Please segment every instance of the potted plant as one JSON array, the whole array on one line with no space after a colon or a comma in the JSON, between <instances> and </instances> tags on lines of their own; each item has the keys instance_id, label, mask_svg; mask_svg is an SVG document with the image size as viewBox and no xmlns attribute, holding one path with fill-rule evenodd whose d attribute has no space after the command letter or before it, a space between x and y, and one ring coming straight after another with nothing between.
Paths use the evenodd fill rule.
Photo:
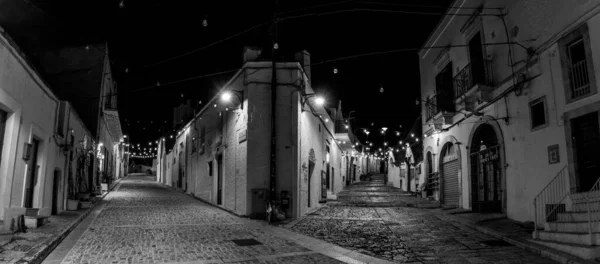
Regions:
<instances>
[{"instance_id":1,"label":"potted plant","mask_svg":"<svg viewBox=\"0 0 600 264\"><path fill-rule=\"evenodd\" d=\"M101 180L102 178L101 189L102 187L102 192L108 192L108 186L109 176L105 173L103 171L102 175Z\"/></svg>"}]
</instances>

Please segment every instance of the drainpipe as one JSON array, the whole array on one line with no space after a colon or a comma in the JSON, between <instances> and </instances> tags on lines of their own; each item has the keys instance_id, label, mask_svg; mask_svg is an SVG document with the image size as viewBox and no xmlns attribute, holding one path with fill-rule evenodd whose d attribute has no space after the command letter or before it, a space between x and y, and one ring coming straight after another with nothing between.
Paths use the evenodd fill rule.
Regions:
<instances>
[{"instance_id":1,"label":"drainpipe","mask_svg":"<svg viewBox=\"0 0 600 264\"><path fill-rule=\"evenodd\" d=\"M277 18L274 12L274 36L272 46L272 69L271 92L271 136L270 153L271 157L270 162L270 200L275 200L276 180L276 136L275 134L276 130L275 126L276 120L275 116L276 110L276 90L277 86L276 65L276 51L275 44L277 44ZM275 11L276 13L276 9L278 0L275 0Z\"/></svg>"}]
</instances>

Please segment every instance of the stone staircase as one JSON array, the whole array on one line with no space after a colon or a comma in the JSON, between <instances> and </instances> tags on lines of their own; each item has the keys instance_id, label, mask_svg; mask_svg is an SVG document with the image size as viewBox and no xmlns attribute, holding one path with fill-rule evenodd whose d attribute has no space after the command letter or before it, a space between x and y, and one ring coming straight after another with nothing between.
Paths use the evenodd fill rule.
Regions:
<instances>
[{"instance_id":1,"label":"stone staircase","mask_svg":"<svg viewBox=\"0 0 600 264\"><path fill-rule=\"evenodd\" d=\"M538 230L538 237L533 241L539 244L565 252L587 260L600 259L600 220L600 191L570 194L572 202L570 210L557 210L556 214L544 224L544 230ZM584 195L591 197L589 207L589 215L588 212L588 205Z\"/></svg>"},{"instance_id":2,"label":"stone staircase","mask_svg":"<svg viewBox=\"0 0 600 264\"><path fill-rule=\"evenodd\" d=\"M386 177L382 174L378 174L371 176L371 181L356 182L346 187L336 195L337 199L338 205L347 206L383 207L408 207L431 208L435 208L439 207L439 203L435 201L430 201L415 197L412 194L405 192L398 188L387 185L384 181Z\"/></svg>"}]
</instances>

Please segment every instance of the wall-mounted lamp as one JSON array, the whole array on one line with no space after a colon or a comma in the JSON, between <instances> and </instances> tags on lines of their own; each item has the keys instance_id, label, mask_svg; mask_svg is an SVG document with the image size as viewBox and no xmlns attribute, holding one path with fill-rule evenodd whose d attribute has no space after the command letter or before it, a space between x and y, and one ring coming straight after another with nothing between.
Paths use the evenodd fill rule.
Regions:
<instances>
[{"instance_id":1,"label":"wall-mounted lamp","mask_svg":"<svg viewBox=\"0 0 600 264\"><path fill-rule=\"evenodd\" d=\"M230 102L231 100L232 95L234 95L235 94L238 98L240 102L240 109L243 109L243 103L244 91L230 90L226 90L228 91L224 91L221 96L221 100L224 102Z\"/></svg>"},{"instance_id":2,"label":"wall-mounted lamp","mask_svg":"<svg viewBox=\"0 0 600 264\"><path fill-rule=\"evenodd\" d=\"M305 104L307 103L309 98L314 97L316 97L315 102L318 106L320 106L324 105L325 101L326 100L322 97L315 94L306 94L304 99L303 101L301 97L301 106L302 112L306 111L304 109Z\"/></svg>"}]
</instances>

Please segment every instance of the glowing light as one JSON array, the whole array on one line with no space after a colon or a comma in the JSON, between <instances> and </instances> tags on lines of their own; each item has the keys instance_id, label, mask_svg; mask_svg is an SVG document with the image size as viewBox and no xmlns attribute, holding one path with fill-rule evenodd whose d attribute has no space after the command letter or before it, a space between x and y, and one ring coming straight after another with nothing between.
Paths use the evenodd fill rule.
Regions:
<instances>
[{"instance_id":1,"label":"glowing light","mask_svg":"<svg viewBox=\"0 0 600 264\"><path fill-rule=\"evenodd\" d=\"M325 122L328 122L330 120L327 118L326 117Z\"/></svg>"},{"instance_id":2,"label":"glowing light","mask_svg":"<svg viewBox=\"0 0 600 264\"><path fill-rule=\"evenodd\" d=\"M232 96L231 94L232 93L227 91L225 92L221 95L221 100L227 102L229 102L230 101Z\"/></svg>"},{"instance_id":3,"label":"glowing light","mask_svg":"<svg viewBox=\"0 0 600 264\"><path fill-rule=\"evenodd\" d=\"M127 138L127 135L122 136L125 138Z\"/></svg>"},{"instance_id":4,"label":"glowing light","mask_svg":"<svg viewBox=\"0 0 600 264\"><path fill-rule=\"evenodd\" d=\"M411 133L411 137L414 137L414 135L415 134Z\"/></svg>"},{"instance_id":5,"label":"glowing light","mask_svg":"<svg viewBox=\"0 0 600 264\"><path fill-rule=\"evenodd\" d=\"M320 106L324 104L325 101L323 97L318 97L315 99L315 103Z\"/></svg>"},{"instance_id":6,"label":"glowing light","mask_svg":"<svg viewBox=\"0 0 600 264\"><path fill-rule=\"evenodd\" d=\"M348 129L348 125L345 125L345 128Z\"/></svg>"}]
</instances>

